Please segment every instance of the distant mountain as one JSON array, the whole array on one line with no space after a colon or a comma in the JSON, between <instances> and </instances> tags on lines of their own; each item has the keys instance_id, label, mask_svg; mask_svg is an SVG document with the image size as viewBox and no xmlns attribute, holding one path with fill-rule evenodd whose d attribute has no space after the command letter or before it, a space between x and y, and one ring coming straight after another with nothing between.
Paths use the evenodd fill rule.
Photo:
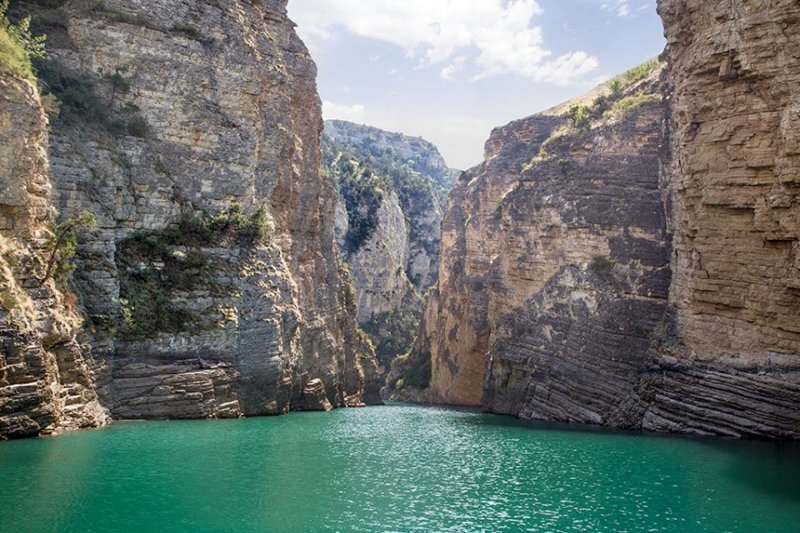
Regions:
<instances>
[{"instance_id":1,"label":"distant mountain","mask_svg":"<svg viewBox=\"0 0 800 533\"><path fill-rule=\"evenodd\" d=\"M336 230L342 257L350 266L358 307L359 322L375 343L380 362L387 368L394 357L405 352L413 340L421 311L421 294L437 282L440 240L441 204L459 171L448 168L437 147L423 139L342 121L326 121L322 143L324 168L337 182L340 200L337 207Z\"/></svg>"}]
</instances>

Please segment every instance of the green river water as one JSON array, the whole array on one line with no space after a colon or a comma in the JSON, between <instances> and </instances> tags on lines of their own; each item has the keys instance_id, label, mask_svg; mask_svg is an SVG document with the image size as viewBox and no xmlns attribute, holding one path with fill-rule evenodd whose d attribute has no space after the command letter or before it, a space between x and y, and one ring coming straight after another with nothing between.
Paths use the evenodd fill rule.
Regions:
<instances>
[{"instance_id":1,"label":"green river water","mask_svg":"<svg viewBox=\"0 0 800 533\"><path fill-rule=\"evenodd\" d=\"M212 421L120 422L102 430L83 431L52 438L0 442L0 532L48 531L100 532L131 531L542 531L800 532L800 447L796 444L667 437L528 423L480 413L397 404L381 407L292 414L288 416Z\"/></svg>"}]
</instances>

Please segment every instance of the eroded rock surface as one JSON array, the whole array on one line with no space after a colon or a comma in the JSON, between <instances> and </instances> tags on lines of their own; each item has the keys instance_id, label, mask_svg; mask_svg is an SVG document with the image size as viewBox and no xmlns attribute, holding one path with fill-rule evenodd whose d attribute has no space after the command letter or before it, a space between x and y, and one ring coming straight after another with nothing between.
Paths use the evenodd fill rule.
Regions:
<instances>
[{"instance_id":1,"label":"eroded rock surface","mask_svg":"<svg viewBox=\"0 0 800 533\"><path fill-rule=\"evenodd\" d=\"M715 2L663 0L658 3L668 41L666 52L671 86L670 142L671 156L665 169L671 202L670 228L674 234L670 301L674 307L674 336L661 351L672 365L656 385L654 403L645 418L645 428L744 435L800 436L800 131L800 5L790 0L763 2Z\"/></svg>"},{"instance_id":2,"label":"eroded rock surface","mask_svg":"<svg viewBox=\"0 0 800 533\"><path fill-rule=\"evenodd\" d=\"M385 372L395 357L406 352L416 333L421 312L422 296L436 281L438 273L440 224L442 215L439 202L449 188L455 171L448 168L435 146L423 139L342 121L326 121L323 140L324 162L327 170L338 182L340 195L337 206L336 233L342 258L348 263L358 304L358 321L376 345L376 353Z\"/></svg>"},{"instance_id":3,"label":"eroded rock surface","mask_svg":"<svg viewBox=\"0 0 800 533\"><path fill-rule=\"evenodd\" d=\"M105 424L108 414L97 401L90 349L76 338L82 321L76 312L74 296L45 274L51 253L49 242L53 235L56 214L52 201L52 186L48 176L47 123L36 88L28 82L3 73L0 77L0 439L22 437Z\"/></svg>"},{"instance_id":4,"label":"eroded rock surface","mask_svg":"<svg viewBox=\"0 0 800 533\"><path fill-rule=\"evenodd\" d=\"M417 352L431 354L431 392L440 402L483 406L493 411L527 417L607 423L628 403L635 402L635 383L648 358L649 336L667 305L669 249L659 181L659 158L665 110L660 98L648 98L632 109L591 128L575 128L570 119L557 115L536 115L495 130L486 144L486 162L462 175L450 197L443 225L440 279L436 300L427 303L439 311L427 315ZM627 90L630 96L641 90L652 95L660 89L657 71Z\"/></svg>"},{"instance_id":5,"label":"eroded rock surface","mask_svg":"<svg viewBox=\"0 0 800 533\"><path fill-rule=\"evenodd\" d=\"M79 248L76 285L91 322L96 357L104 363L99 390L115 416L126 418L219 417L281 413L303 405L304 381L319 379L333 407L379 401L375 356L350 330L355 321L338 262L333 232L335 193L333 182L319 175L321 115L313 62L286 15L286 0L197 2L112 0L90 9L81 3L67 3L60 9L67 21L52 36L45 76L85 90L86 99L75 103L62 96L62 117L54 123L51 142L52 169L63 217L88 209L98 216L98 228L92 239Z\"/></svg>"},{"instance_id":6,"label":"eroded rock surface","mask_svg":"<svg viewBox=\"0 0 800 533\"><path fill-rule=\"evenodd\" d=\"M394 395L440 402L483 406L487 410L529 418L571 421L663 431L758 437L800 437L800 369L798 271L798 79L800 75L800 7L796 2L716 3L665 0L658 3L668 36L666 77L650 77L627 88L607 86L609 101L597 99L587 108L563 106L556 111L524 119L495 130L486 145L486 162L464 174L450 196L443 223L442 256L438 289L431 294L415 350L390 379L413 379L415 390Z\"/></svg>"}]
</instances>

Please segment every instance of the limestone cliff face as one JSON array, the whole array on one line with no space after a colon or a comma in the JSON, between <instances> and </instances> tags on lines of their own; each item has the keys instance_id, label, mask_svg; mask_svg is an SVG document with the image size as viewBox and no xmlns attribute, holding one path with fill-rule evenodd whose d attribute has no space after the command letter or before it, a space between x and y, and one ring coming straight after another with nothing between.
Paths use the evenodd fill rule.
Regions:
<instances>
[{"instance_id":1,"label":"limestone cliff face","mask_svg":"<svg viewBox=\"0 0 800 533\"><path fill-rule=\"evenodd\" d=\"M377 210L377 224L371 234L356 251L350 253L344 252L343 256L349 265L357 301L359 322L365 324L378 317L400 308L404 302L410 299L419 307L419 297L405 272L409 254L409 244L408 227L396 193L390 192L383 195ZM337 229L339 234L346 233L347 221L345 216L344 224ZM340 250L346 250L346 244L343 239L340 243Z\"/></svg>"},{"instance_id":2,"label":"limestone cliff face","mask_svg":"<svg viewBox=\"0 0 800 533\"><path fill-rule=\"evenodd\" d=\"M662 351L675 368L658 384L654 407L646 413L645 426L657 429L800 437L800 193L800 4L790 0L763 2L713 2L663 0L658 3L668 41L666 51L671 85L670 154L665 170L671 201L670 227L673 232L673 281L670 292L677 343Z\"/></svg>"},{"instance_id":3,"label":"limestone cliff face","mask_svg":"<svg viewBox=\"0 0 800 533\"><path fill-rule=\"evenodd\" d=\"M334 150L342 149L351 157L370 168L386 180L388 186L386 204L382 209L396 210L390 205L397 204L404 218L403 224L395 223L395 217L386 213L384 226L391 225L389 231L398 236L403 260L400 264L406 272L408 278L419 291L424 291L436 282L438 275L439 235L442 213L439 200L446 194L457 171L449 168L436 147L423 139L385 131L377 128L336 120L325 122L324 136Z\"/></svg>"},{"instance_id":4,"label":"limestone cliff face","mask_svg":"<svg viewBox=\"0 0 800 533\"><path fill-rule=\"evenodd\" d=\"M62 117L54 123L51 142L52 170L63 216L90 209L99 218L95 239L79 249L76 283L92 329L96 357L102 361L101 391L114 416L122 418L219 417L280 413L292 409L353 405L379 401L375 359L369 347L355 336L355 309L339 268L333 232L335 193L333 182L319 175L321 116L313 63L286 16L286 0L249 1L110 0L93 6L67 1L61 8L65 21L49 42L53 59L42 71L62 100ZM82 100L71 97L77 88L86 95Z\"/></svg>"},{"instance_id":5,"label":"limestone cliff face","mask_svg":"<svg viewBox=\"0 0 800 533\"><path fill-rule=\"evenodd\" d=\"M416 333L422 302L421 295L434 284L438 275L440 216L439 199L448 188L453 172L447 166L435 146L422 139L342 121L326 121L323 140L324 161L328 172L337 179L340 191L336 221L336 232L342 258L348 263L358 303L358 321L374 342L380 363L386 371L395 357L406 352Z\"/></svg>"},{"instance_id":6,"label":"limestone cliff face","mask_svg":"<svg viewBox=\"0 0 800 533\"><path fill-rule=\"evenodd\" d=\"M635 380L647 361L649 338L667 304L669 249L659 181L659 153L663 132L664 108L660 97L652 98L660 86L657 70L616 97L618 102L630 102L634 94L647 93L631 110L618 105L608 110L602 123L575 127L571 119L558 115L536 115L494 130L486 145L486 162L463 175L451 194L442 228L442 262L438 292L427 306L437 308L439 313L427 313L417 352L431 355L431 395L440 402L483 406L493 411L527 417L603 423L617 418L635 398Z\"/></svg>"},{"instance_id":7,"label":"limestone cliff face","mask_svg":"<svg viewBox=\"0 0 800 533\"><path fill-rule=\"evenodd\" d=\"M666 87L650 77L627 89L612 85L590 106L561 107L558 111L517 121L494 131L486 146L486 162L464 174L451 195L443 223L442 257L438 290L431 295L416 348L399 374L431 387L415 396L434 401L482 406L491 411L531 418L582 422L665 431L760 437L800 437L800 346L798 342L798 189L800 156L798 134L800 55L800 6L795 2L718 3L664 0L658 3L668 37Z\"/></svg>"},{"instance_id":8,"label":"limestone cliff face","mask_svg":"<svg viewBox=\"0 0 800 533\"><path fill-rule=\"evenodd\" d=\"M51 278L43 281L50 254L48 243L55 227L55 210L52 203L52 186L48 176L47 123L36 89L28 82L4 74L0 79L0 222L0 438L29 436L76 428L102 425L107 419L107 412L98 404L88 347L75 338L81 322L76 312L73 295L67 294Z\"/></svg>"}]
</instances>

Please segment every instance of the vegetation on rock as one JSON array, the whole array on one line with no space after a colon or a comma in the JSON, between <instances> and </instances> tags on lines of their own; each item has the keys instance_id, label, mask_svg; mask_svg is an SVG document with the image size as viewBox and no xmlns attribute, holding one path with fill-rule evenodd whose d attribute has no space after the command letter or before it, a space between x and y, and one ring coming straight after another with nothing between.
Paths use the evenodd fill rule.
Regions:
<instances>
[{"instance_id":1,"label":"vegetation on rock","mask_svg":"<svg viewBox=\"0 0 800 533\"><path fill-rule=\"evenodd\" d=\"M609 119L618 119L640 106L649 102L658 101L662 98L661 93L654 87L644 87L632 92L633 88L652 75L660 66L658 59L651 59L637 66L614 78L607 84L607 88L589 104L577 104L570 106L563 116L571 120L572 126L579 130L588 130L594 123Z\"/></svg>"},{"instance_id":2,"label":"vegetation on rock","mask_svg":"<svg viewBox=\"0 0 800 533\"><path fill-rule=\"evenodd\" d=\"M326 135L322 138L323 166L336 182L342 195L346 202L350 227L347 239L349 251L355 251L367 239L377 223L377 211L383 194L393 191L397 193L401 207L409 224L412 237L418 232L417 221L421 209L428 206L428 198L444 199L451 186L456 171L431 162L436 159L427 155L436 148L424 140L339 121L333 121L337 129L341 129L348 142L343 142ZM408 147L401 153L397 145ZM417 157L403 157L417 152Z\"/></svg>"},{"instance_id":3,"label":"vegetation on rock","mask_svg":"<svg viewBox=\"0 0 800 533\"><path fill-rule=\"evenodd\" d=\"M13 74L35 83L36 79L32 63L32 58L45 58L45 36L33 36L31 30L31 20L30 16L25 17L15 24L8 19L7 14L10 0L0 0L0 71Z\"/></svg>"},{"instance_id":4,"label":"vegetation on rock","mask_svg":"<svg viewBox=\"0 0 800 533\"><path fill-rule=\"evenodd\" d=\"M201 248L206 247L248 247L265 243L272 231L271 222L265 208L259 207L249 214L245 214L240 204L234 202L217 214L183 215L175 226L153 230L140 230L118 244L116 258L119 271L122 319L131 337L150 336L159 332L173 333L184 330L193 320L192 314L174 304L172 293L176 291L188 292L202 286L213 293L217 288L209 278L210 269L214 266L213 261Z\"/></svg>"},{"instance_id":5,"label":"vegetation on rock","mask_svg":"<svg viewBox=\"0 0 800 533\"><path fill-rule=\"evenodd\" d=\"M66 283L69 275L75 270L76 266L73 260L77 249L78 239L77 233L82 230L93 230L96 226L96 218L94 214L88 211L83 211L77 215L69 218L56 226L53 237L48 242L49 255L46 265L44 275L39 279L39 283L44 284L48 279L53 279L62 284Z\"/></svg>"},{"instance_id":6,"label":"vegetation on rock","mask_svg":"<svg viewBox=\"0 0 800 533\"><path fill-rule=\"evenodd\" d=\"M364 330L375 342L376 355L380 364L388 368L392 360L406 352L416 336L420 320L420 310L409 308L399 308L387 313L383 313L373 316L371 320L362 326Z\"/></svg>"}]
</instances>

